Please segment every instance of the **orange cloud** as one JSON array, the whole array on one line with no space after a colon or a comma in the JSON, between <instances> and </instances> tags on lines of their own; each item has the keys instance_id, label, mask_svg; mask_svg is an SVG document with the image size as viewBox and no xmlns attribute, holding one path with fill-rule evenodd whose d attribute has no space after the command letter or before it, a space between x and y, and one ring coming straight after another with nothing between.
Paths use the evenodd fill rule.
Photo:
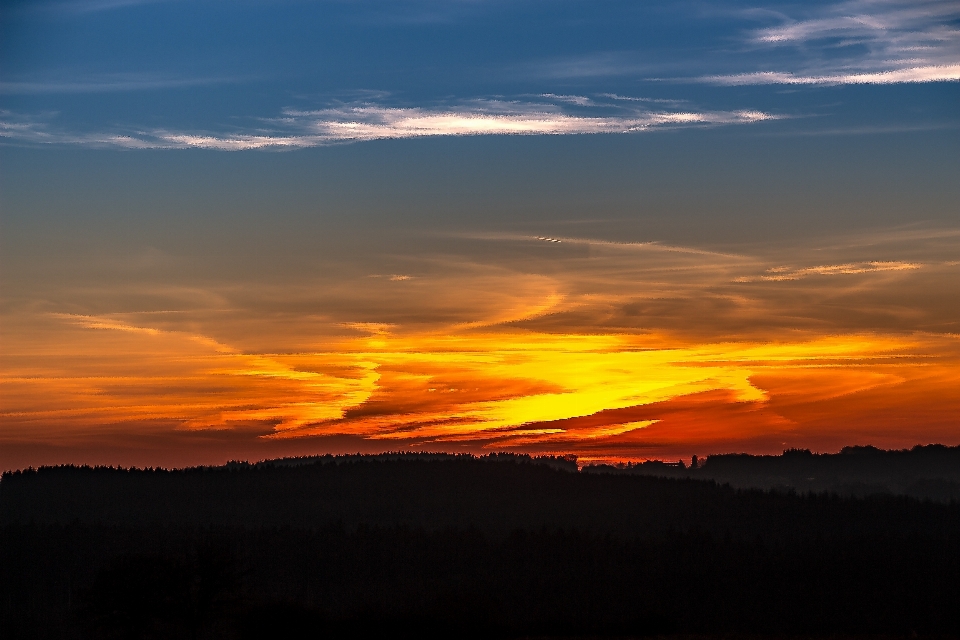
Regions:
<instances>
[{"instance_id":1,"label":"orange cloud","mask_svg":"<svg viewBox=\"0 0 960 640\"><path fill-rule=\"evenodd\" d=\"M804 339L791 342L755 341L692 343L661 334L551 334L512 330L463 330L441 334L393 334L386 326L361 326L369 335L336 340L324 351L278 354L249 354L199 335L132 326L115 319L59 315L47 321L60 324L59 344L45 353L23 353L9 359L3 375L3 438L8 441L61 439L130 428L131 424L161 421L180 431L229 430L262 424L262 439L350 436L383 443L385 447L512 449L540 452L572 452L593 460L641 459L697 447L702 452L777 447L779 443L827 436L825 424L842 420L847 434L859 434L865 417L882 405L899 418L884 422L907 438L922 437L924 425L951 422L944 412L960 407L957 339L943 336L856 334ZM931 414L913 425L911 411ZM924 405L936 396L941 412Z\"/></svg>"},{"instance_id":2,"label":"orange cloud","mask_svg":"<svg viewBox=\"0 0 960 640\"><path fill-rule=\"evenodd\" d=\"M77 448L148 438L154 449L171 448L166 460L186 459L187 441L215 448L244 437L244 457L272 451L325 451L333 441L362 451L407 448L485 451L493 449L576 454L591 460L624 460L736 451L776 452L789 445L834 450L849 443L904 446L933 441L955 444L960 436L960 341L957 337L957 264L943 257L955 254L955 235L932 238L870 239L864 248L779 252L776 260L651 243L619 243L516 235L458 239L474 253L454 260L436 252L314 281L238 287L232 282L174 297L175 287L123 286L43 292L48 298L65 300L55 309L93 307L137 309L112 313L42 313L40 303L9 306L5 312L0 367L0 466L22 466L34 459L8 453L37 447ZM884 259L892 245L901 246L904 260ZM185 310L167 311L173 300Z\"/></svg>"}]
</instances>

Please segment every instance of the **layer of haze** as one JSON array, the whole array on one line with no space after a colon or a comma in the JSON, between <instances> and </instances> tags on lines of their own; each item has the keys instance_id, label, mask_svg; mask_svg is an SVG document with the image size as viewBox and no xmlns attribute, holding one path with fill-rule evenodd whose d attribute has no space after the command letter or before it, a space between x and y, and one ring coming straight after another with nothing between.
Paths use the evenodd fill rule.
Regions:
<instances>
[{"instance_id":1,"label":"layer of haze","mask_svg":"<svg viewBox=\"0 0 960 640\"><path fill-rule=\"evenodd\" d=\"M571 2L549 11L532 3L398 3L292 3L267 16L256 1L228 10L219 3L130 3L11 4L4 8L0 101L0 469L61 463L181 466L287 455L387 450L510 451L577 455L583 460L634 460L739 451L774 453L793 446L831 452L851 443L894 447L960 442L960 102L955 7L938 2L815 4L796 17L779 8L669 6L658 12ZM233 10L233 20L204 41L169 26L185 11L195 11L189 32ZM326 23L345 25L335 38L312 40L290 25ZM267 21L243 55L234 39Z\"/></svg>"}]
</instances>

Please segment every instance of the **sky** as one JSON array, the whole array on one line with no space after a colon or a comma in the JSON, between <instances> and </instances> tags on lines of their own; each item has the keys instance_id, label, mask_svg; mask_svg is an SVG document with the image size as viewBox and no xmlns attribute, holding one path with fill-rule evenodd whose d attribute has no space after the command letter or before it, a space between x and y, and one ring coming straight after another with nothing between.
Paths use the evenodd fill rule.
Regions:
<instances>
[{"instance_id":1,"label":"sky","mask_svg":"<svg viewBox=\"0 0 960 640\"><path fill-rule=\"evenodd\" d=\"M295 455L390 451L513 452L577 456L584 463L686 458L728 452L775 453L795 447L830 453L850 444L897 448L960 441L960 9L951 1L743 2L644 2L565 0L7 0L0 4L0 470L63 463L178 467Z\"/></svg>"}]
</instances>

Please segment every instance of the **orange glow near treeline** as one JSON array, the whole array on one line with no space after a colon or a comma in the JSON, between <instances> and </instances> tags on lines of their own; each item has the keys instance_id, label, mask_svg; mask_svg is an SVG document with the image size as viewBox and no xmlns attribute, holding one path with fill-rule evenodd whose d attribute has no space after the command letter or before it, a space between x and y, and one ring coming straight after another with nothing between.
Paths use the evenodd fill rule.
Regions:
<instances>
[{"instance_id":1,"label":"orange glow near treeline","mask_svg":"<svg viewBox=\"0 0 960 640\"><path fill-rule=\"evenodd\" d=\"M64 344L4 370L4 419L7 435L68 441L92 429L126 428L138 422L161 421L187 431L226 430L257 424L269 427L266 440L341 435L381 442L383 450L513 450L537 453L573 453L585 460L637 460L725 450L774 450L787 444L834 443L866 437L893 443L945 439L956 434L951 418L960 412L960 340L950 336L853 334L792 341L692 343L665 335L566 335L515 331L465 331L459 335L395 335L383 330L334 344L321 353L244 354L202 336L137 327L90 317L59 317L58 321L71 325L74 353Z\"/></svg>"},{"instance_id":2,"label":"orange glow near treeline","mask_svg":"<svg viewBox=\"0 0 960 640\"><path fill-rule=\"evenodd\" d=\"M334 312L323 317L203 308L189 312L83 314L23 311L6 315L2 361L0 464L5 468L60 462L182 465L282 455L361 451L512 451L536 454L576 454L583 462L667 459L726 452L776 453L790 446L831 452L851 443L900 448L933 441L955 445L960 437L960 337L950 329L954 311L941 297L956 287L956 262L837 261L824 266L771 267L760 259L652 246L601 245L564 261L551 274L539 264L501 260L459 271L355 278L353 289L337 280ZM284 301L307 291L325 301L326 292L299 285L267 290ZM205 297L226 308L239 306L215 291ZM910 295L915 307L881 316L882 309L901 310Z\"/></svg>"}]
</instances>

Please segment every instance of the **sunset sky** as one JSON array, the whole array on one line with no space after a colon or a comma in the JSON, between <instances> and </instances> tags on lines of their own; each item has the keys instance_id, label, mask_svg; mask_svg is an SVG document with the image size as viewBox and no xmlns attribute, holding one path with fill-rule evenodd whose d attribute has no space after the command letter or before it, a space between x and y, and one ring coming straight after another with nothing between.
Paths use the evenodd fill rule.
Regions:
<instances>
[{"instance_id":1,"label":"sunset sky","mask_svg":"<svg viewBox=\"0 0 960 640\"><path fill-rule=\"evenodd\" d=\"M0 4L0 470L63 463L181 466L294 455L405 450L576 454L583 462L682 458L726 452L775 453L794 446L830 453L848 445L960 444L960 4L954 1L864 0L790 3L545 0L13 0Z\"/></svg>"}]
</instances>

